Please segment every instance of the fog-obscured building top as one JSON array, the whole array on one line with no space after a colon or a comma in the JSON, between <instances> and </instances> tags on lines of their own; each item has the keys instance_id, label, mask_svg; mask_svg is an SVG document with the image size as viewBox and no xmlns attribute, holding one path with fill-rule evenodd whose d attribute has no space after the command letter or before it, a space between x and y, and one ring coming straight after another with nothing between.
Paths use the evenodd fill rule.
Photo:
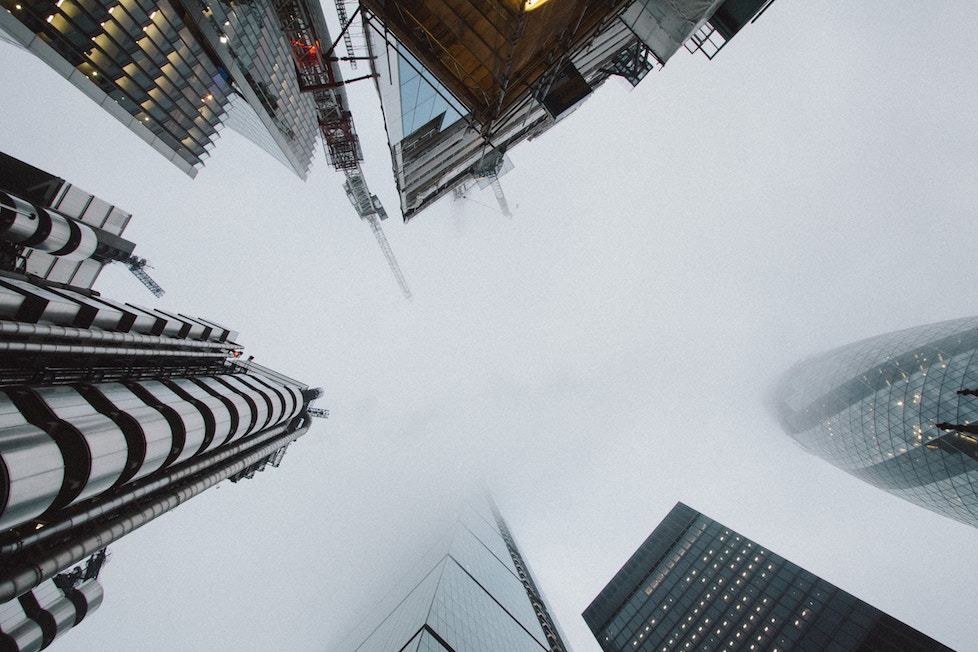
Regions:
<instances>
[{"instance_id":1,"label":"fog-obscured building top","mask_svg":"<svg viewBox=\"0 0 978 652\"><path fill-rule=\"evenodd\" d=\"M435 537L436 541L405 577L386 591L386 597L343 643L329 648L343 652L542 652L564 652L567 647L512 535L499 513L488 499L477 499L467 504L454 525Z\"/></svg>"},{"instance_id":2,"label":"fog-obscured building top","mask_svg":"<svg viewBox=\"0 0 978 652\"><path fill-rule=\"evenodd\" d=\"M305 179L319 131L311 98L299 92L290 45L284 34L273 4L268 0L237 3L221 0L0 0L0 30L8 41L16 43L36 55L187 174L194 176L205 160L223 123L230 124Z\"/></svg>"},{"instance_id":3,"label":"fog-obscured building top","mask_svg":"<svg viewBox=\"0 0 978 652\"><path fill-rule=\"evenodd\" d=\"M633 652L791 650L950 652L949 648L716 521L681 503L675 506L582 614L604 652Z\"/></svg>"},{"instance_id":4,"label":"fog-obscured building top","mask_svg":"<svg viewBox=\"0 0 978 652\"><path fill-rule=\"evenodd\" d=\"M805 449L851 474L908 501L977 528L978 524L978 316L914 327L858 341L798 363L785 374L774 390L772 406L785 431Z\"/></svg>"},{"instance_id":5,"label":"fog-obscured building top","mask_svg":"<svg viewBox=\"0 0 978 652\"><path fill-rule=\"evenodd\" d=\"M711 56L725 43L719 31L730 37L767 4L767 0L486 0L446 3L433 0L363 0L364 25L388 135L402 212L406 221L454 188L498 174L507 150L522 140L540 135L570 113L610 76L619 76L636 86L649 72L661 66L687 42ZM715 17L722 29L709 22Z\"/></svg>"}]
</instances>

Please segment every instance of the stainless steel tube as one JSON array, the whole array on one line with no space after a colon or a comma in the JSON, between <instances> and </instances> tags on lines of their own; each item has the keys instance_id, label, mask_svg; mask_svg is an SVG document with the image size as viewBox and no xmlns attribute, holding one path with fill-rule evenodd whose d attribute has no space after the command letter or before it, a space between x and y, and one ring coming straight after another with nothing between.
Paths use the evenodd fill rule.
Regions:
<instances>
[{"instance_id":1,"label":"stainless steel tube","mask_svg":"<svg viewBox=\"0 0 978 652\"><path fill-rule=\"evenodd\" d=\"M134 333L123 333L47 324L31 324L19 322L0 320L0 336L7 335L59 339L86 340L105 343L146 344L161 347L178 347L194 349L219 349L227 351L241 350L241 347L227 343L182 339L165 336L157 336Z\"/></svg>"},{"instance_id":2,"label":"stainless steel tube","mask_svg":"<svg viewBox=\"0 0 978 652\"><path fill-rule=\"evenodd\" d=\"M292 433L282 435L215 468L205 477L178 491L161 497L142 507L133 507L130 512L108 522L94 532L76 541L52 548L36 561L6 568L0 575L0 603L13 599L55 575L62 570L103 548L209 488L270 455L283 446L302 436L309 429L305 427Z\"/></svg>"}]
</instances>

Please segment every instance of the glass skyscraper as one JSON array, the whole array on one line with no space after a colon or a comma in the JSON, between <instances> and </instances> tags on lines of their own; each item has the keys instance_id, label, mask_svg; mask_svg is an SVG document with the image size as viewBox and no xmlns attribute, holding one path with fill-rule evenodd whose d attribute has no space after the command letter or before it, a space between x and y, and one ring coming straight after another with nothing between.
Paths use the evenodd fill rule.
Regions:
<instances>
[{"instance_id":1,"label":"glass skyscraper","mask_svg":"<svg viewBox=\"0 0 978 652\"><path fill-rule=\"evenodd\" d=\"M763 650L773 652L803 650L924 652L951 650L936 641L686 505L678 503L582 614L604 652Z\"/></svg>"},{"instance_id":2,"label":"glass skyscraper","mask_svg":"<svg viewBox=\"0 0 978 652\"><path fill-rule=\"evenodd\" d=\"M194 176L211 149L222 125L228 124L269 152L299 176L305 179L319 132L313 100L299 90L291 49L272 3L189 0L0 0L0 31L7 41L21 46L37 56L187 174Z\"/></svg>"},{"instance_id":3,"label":"glass skyscraper","mask_svg":"<svg viewBox=\"0 0 978 652\"><path fill-rule=\"evenodd\" d=\"M915 327L866 339L808 359L792 367L775 388L772 405L785 431L805 449L853 475L906 500L969 525L978 525L978 316Z\"/></svg>"},{"instance_id":4,"label":"glass skyscraper","mask_svg":"<svg viewBox=\"0 0 978 652\"><path fill-rule=\"evenodd\" d=\"M342 644L332 649L344 652L563 652L567 649L547 606L504 520L488 498L481 498L466 505L455 524L436 540L399 588L389 591L387 599L373 611L380 617L365 619L360 627Z\"/></svg>"}]
</instances>

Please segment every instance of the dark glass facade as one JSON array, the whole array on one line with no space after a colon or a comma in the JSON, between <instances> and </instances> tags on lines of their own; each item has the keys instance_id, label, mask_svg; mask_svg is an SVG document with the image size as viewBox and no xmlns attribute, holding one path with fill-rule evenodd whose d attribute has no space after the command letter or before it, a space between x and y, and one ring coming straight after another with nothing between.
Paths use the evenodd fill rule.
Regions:
<instances>
[{"instance_id":1,"label":"dark glass facade","mask_svg":"<svg viewBox=\"0 0 978 652\"><path fill-rule=\"evenodd\" d=\"M585 611L583 617L605 652L711 650L832 650L840 652L862 650L929 651L950 649L727 527L680 503L672 510Z\"/></svg>"},{"instance_id":2,"label":"dark glass facade","mask_svg":"<svg viewBox=\"0 0 978 652\"><path fill-rule=\"evenodd\" d=\"M368 618L345 642L330 649L362 652L564 652L566 648L547 607L506 524L488 499L480 499L466 505L455 524L436 538L424 557L398 589L390 591L376 610L381 618Z\"/></svg>"},{"instance_id":3,"label":"dark glass facade","mask_svg":"<svg viewBox=\"0 0 978 652\"><path fill-rule=\"evenodd\" d=\"M772 405L785 431L807 450L851 474L904 499L969 525L978 526L978 328L978 316L915 327L863 340L808 359L790 369L776 387Z\"/></svg>"},{"instance_id":4,"label":"dark glass facade","mask_svg":"<svg viewBox=\"0 0 978 652\"><path fill-rule=\"evenodd\" d=\"M259 116L267 134L252 139L305 178L318 134L311 99L299 94L290 49L270 2L231 3L170 0L0 0L0 28L10 40L33 52L185 172L194 176L212 147L234 97L243 98Z\"/></svg>"}]
</instances>

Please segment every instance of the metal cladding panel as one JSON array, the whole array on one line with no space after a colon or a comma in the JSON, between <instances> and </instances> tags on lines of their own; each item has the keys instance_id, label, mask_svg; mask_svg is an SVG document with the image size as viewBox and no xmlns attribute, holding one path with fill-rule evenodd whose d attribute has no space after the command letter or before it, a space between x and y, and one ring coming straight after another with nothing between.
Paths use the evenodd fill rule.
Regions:
<instances>
[{"instance_id":1,"label":"metal cladding panel","mask_svg":"<svg viewBox=\"0 0 978 652\"><path fill-rule=\"evenodd\" d=\"M100 383L91 387L104 397L115 409L128 415L138 424L139 432L127 433L130 437L140 439L145 450L137 470L131 480L139 479L161 468L171 452L173 444L173 433L168 422L158 410L148 405L129 389L120 383Z\"/></svg>"},{"instance_id":2,"label":"metal cladding panel","mask_svg":"<svg viewBox=\"0 0 978 652\"><path fill-rule=\"evenodd\" d=\"M74 605L54 583L53 580L47 580L31 591L21 596L20 601L29 617L40 625L44 635L45 644L48 644L74 626L77 613Z\"/></svg>"},{"instance_id":3,"label":"metal cladding panel","mask_svg":"<svg viewBox=\"0 0 978 652\"><path fill-rule=\"evenodd\" d=\"M220 338L220 332L214 332L222 330L203 320L178 313L177 316L182 319L193 323L199 326L203 329L203 332L198 339L209 341L222 341Z\"/></svg>"},{"instance_id":4,"label":"metal cladding panel","mask_svg":"<svg viewBox=\"0 0 978 652\"><path fill-rule=\"evenodd\" d=\"M0 319L19 321L25 321L36 322L36 318L31 319L29 315L33 312L32 307L37 305L36 300L23 293L7 287L0 284Z\"/></svg>"},{"instance_id":5,"label":"metal cladding panel","mask_svg":"<svg viewBox=\"0 0 978 652\"><path fill-rule=\"evenodd\" d=\"M4 226L0 234L0 238L58 257L75 261L83 260L89 257L95 252L99 239L90 226L65 216L53 210L48 210L32 204L16 195L0 192L0 205L8 207L0 209L0 225Z\"/></svg>"},{"instance_id":6,"label":"metal cladding panel","mask_svg":"<svg viewBox=\"0 0 978 652\"><path fill-rule=\"evenodd\" d=\"M100 414L74 389L66 386L36 388L32 390L39 400L64 424L80 434L87 452L87 459L75 459L66 454L65 458L68 479L82 483L81 490L71 502L76 502L103 492L114 485L125 469L128 450L124 434L110 419ZM71 436L69 431L64 436Z\"/></svg>"},{"instance_id":7,"label":"metal cladding panel","mask_svg":"<svg viewBox=\"0 0 978 652\"><path fill-rule=\"evenodd\" d=\"M83 288L91 288L98 275L104 266L104 264L94 259L87 259L79 262L74 272L67 283L70 286Z\"/></svg>"},{"instance_id":8,"label":"metal cladding panel","mask_svg":"<svg viewBox=\"0 0 978 652\"><path fill-rule=\"evenodd\" d=\"M0 645L3 649L19 652L37 652L43 648L43 633L40 626L26 615L19 600L14 599L0 605Z\"/></svg>"},{"instance_id":9,"label":"metal cladding panel","mask_svg":"<svg viewBox=\"0 0 978 652\"><path fill-rule=\"evenodd\" d=\"M126 303L122 306L137 315L132 328L133 332L150 335L163 335L168 323L166 319L161 316L134 304Z\"/></svg>"},{"instance_id":10,"label":"metal cladding panel","mask_svg":"<svg viewBox=\"0 0 978 652\"><path fill-rule=\"evenodd\" d=\"M625 10L621 18L635 34L664 64L714 12L723 0L672 0L666 3L659 0L637 0Z\"/></svg>"},{"instance_id":11,"label":"metal cladding panel","mask_svg":"<svg viewBox=\"0 0 978 652\"><path fill-rule=\"evenodd\" d=\"M277 388L269 383L263 382L259 379L253 376L243 374L236 376L238 380L249 385L266 396L269 400L271 408L269 418L268 425L275 425L281 422L286 415L286 402L281 385Z\"/></svg>"},{"instance_id":12,"label":"metal cladding panel","mask_svg":"<svg viewBox=\"0 0 978 652\"><path fill-rule=\"evenodd\" d=\"M104 598L104 590L100 582L96 580L90 580L75 587L69 596L75 604L78 615L75 625L100 607Z\"/></svg>"},{"instance_id":13,"label":"metal cladding panel","mask_svg":"<svg viewBox=\"0 0 978 652\"><path fill-rule=\"evenodd\" d=\"M20 412L5 393L0 392L0 470L3 484L0 488L0 529L5 529L27 521L41 514L50 507L60 492L64 479L64 460L60 449L48 433L28 423Z\"/></svg>"},{"instance_id":14,"label":"metal cladding panel","mask_svg":"<svg viewBox=\"0 0 978 652\"><path fill-rule=\"evenodd\" d=\"M172 320L185 326L181 336L187 339L200 340L207 339L211 331L210 327L201 324L192 319L177 315L158 309L154 309L154 312L161 314Z\"/></svg>"},{"instance_id":15,"label":"metal cladding panel","mask_svg":"<svg viewBox=\"0 0 978 652\"><path fill-rule=\"evenodd\" d=\"M68 289L58 289L57 293L68 298L90 307L96 313L92 320L91 326L99 329L116 331L119 330L127 315L118 308L96 298Z\"/></svg>"},{"instance_id":16,"label":"metal cladding panel","mask_svg":"<svg viewBox=\"0 0 978 652\"><path fill-rule=\"evenodd\" d=\"M242 395L231 390L225 385L210 377L189 378L189 380L214 396L222 397L231 403L237 417L237 426L228 440L229 441L239 438L252 431L257 418L256 411L251 402Z\"/></svg>"},{"instance_id":17,"label":"metal cladding panel","mask_svg":"<svg viewBox=\"0 0 978 652\"><path fill-rule=\"evenodd\" d=\"M157 309L150 309L146 311L163 319L166 323L163 330L163 334L175 338L186 339L191 331L191 325L164 312Z\"/></svg>"},{"instance_id":18,"label":"metal cladding panel","mask_svg":"<svg viewBox=\"0 0 978 652\"><path fill-rule=\"evenodd\" d=\"M128 332L135 331L135 326L138 319L137 313L122 304L117 303L98 295L93 296L85 296L87 300L101 312L105 316L100 315L99 320L106 320L107 324L109 316L117 317L118 321L114 326L110 328L106 326L106 330L110 330L118 332ZM154 322L144 319L142 324L147 324L146 330L149 330ZM77 294L74 291L70 294ZM80 273L84 270L79 269Z\"/></svg>"},{"instance_id":19,"label":"metal cladding panel","mask_svg":"<svg viewBox=\"0 0 978 652\"><path fill-rule=\"evenodd\" d=\"M214 378L219 382L232 390L244 396L254 408L255 422L249 430L249 434L259 431L267 427L270 420L271 413L270 409L271 405L270 399L263 393L256 390L247 384L237 380L236 375L231 375Z\"/></svg>"},{"instance_id":20,"label":"metal cladding panel","mask_svg":"<svg viewBox=\"0 0 978 652\"><path fill-rule=\"evenodd\" d=\"M171 464L175 464L184 461L197 454L203 445L205 440L206 428L205 419L197 407L179 396L168 387L159 381L142 381L131 383L137 385L160 402L174 411L182 422L185 435L182 448Z\"/></svg>"},{"instance_id":21,"label":"metal cladding panel","mask_svg":"<svg viewBox=\"0 0 978 652\"><path fill-rule=\"evenodd\" d=\"M178 378L163 382L169 386L175 387L206 406L206 410L214 417L214 434L211 440L200 452L202 453L213 449L229 441L238 429L237 425L241 420L233 403L228 403L209 393L198 385L185 378Z\"/></svg>"},{"instance_id":22,"label":"metal cladding panel","mask_svg":"<svg viewBox=\"0 0 978 652\"><path fill-rule=\"evenodd\" d=\"M208 319L198 317L197 320L212 327L214 329L209 340L217 342L226 342L224 341L234 342L239 335L239 333Z\"/></svg>"},{"instance_id":23,"label":"metal cladding panel","mask_svg":"<svg viewBox=\"0 0 978 652\"><path fill-rule=\"evenodd\" d=\"M67 289L48 289L51 293L62 297L67 300L77 303L81 308L80 315L84 314L85 323L82 327L88 328L93 327L106 330L117 331L124 318L124 314L119 310L93 298Z\"/></svg>"},{"instance_id":24,"label":"metal cladding panel","mask_svg":"<svg viewBox=\"0 0 978 652\"><path fill-rule=\"evenodd\" d=\"M20 307L32 306L31 314L26 315L22 312L5 318L32 323L42 320L59 325L74 326L82 307L77 303L55 294L45 289L17 279L5 278L0 281L0 287L4 287L24 296L27 301Z\"/></svg>"}]
</instances>

